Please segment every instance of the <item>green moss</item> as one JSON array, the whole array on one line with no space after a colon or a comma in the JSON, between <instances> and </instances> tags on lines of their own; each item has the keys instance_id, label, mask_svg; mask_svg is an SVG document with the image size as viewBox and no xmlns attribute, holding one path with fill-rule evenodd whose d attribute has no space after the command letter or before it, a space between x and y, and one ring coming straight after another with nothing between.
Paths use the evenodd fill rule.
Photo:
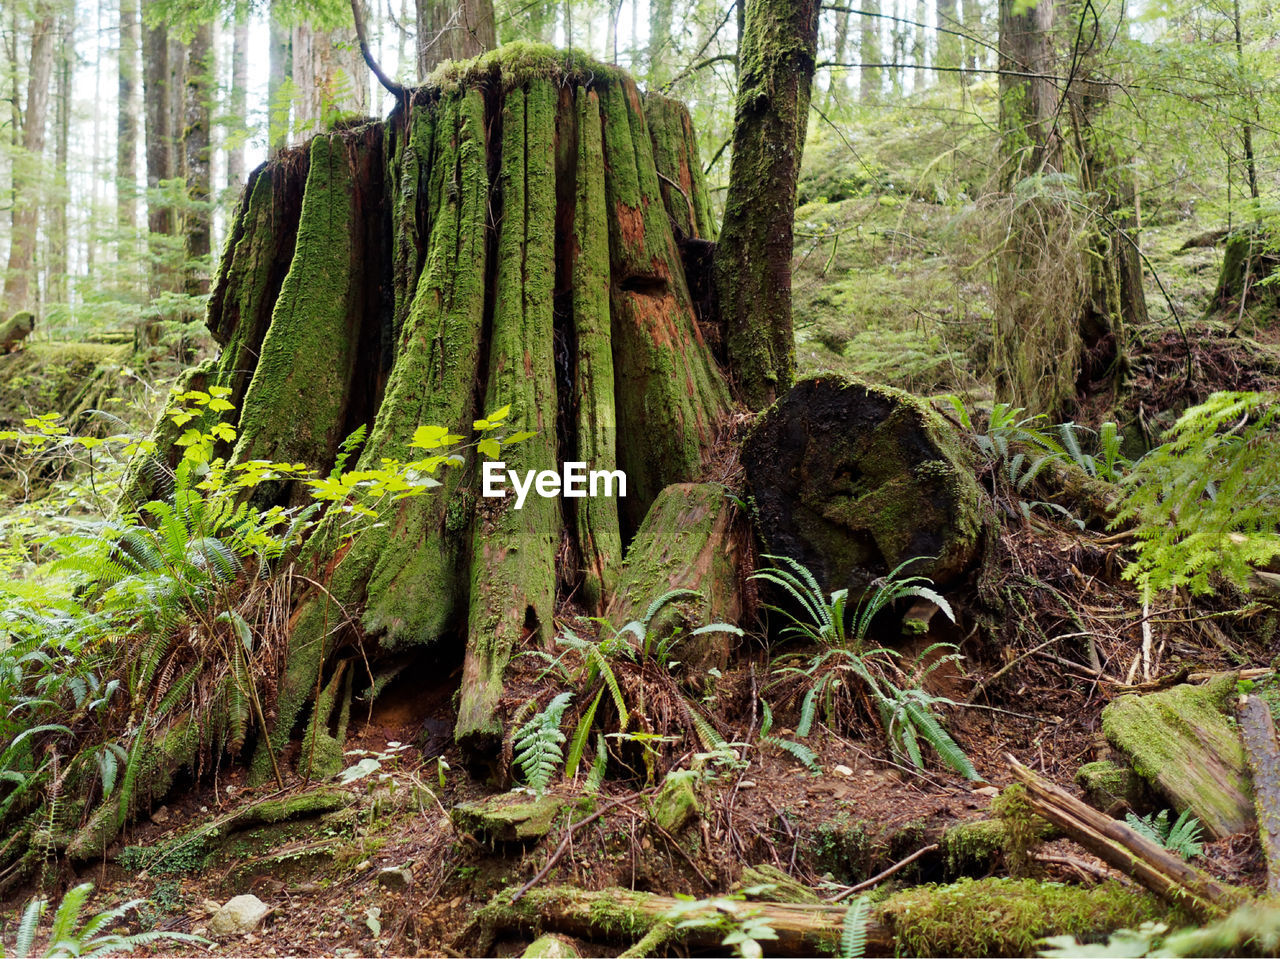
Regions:
<instances>
[{"instance_id":1,"label":"green moss","mask_svg":"<svg viewBox=\"0 0 1280 959\"><path fill-rule=\"evenodd\" d=\"M674 835L682 831L699 816L700 810L698 799L688 775L676 776L668 774L661 788L653 798L650 808L650 816L657 826Z\"/></svg>"},{"instance_id":2,"label":"green moss","mask_svg":"<svg viewBox=\"0 0 1280 959\"><path fill-rule=\"evenodd\" d=\"M450 817L458 829L490 843L535 841L547 835L570 804L565 798L551 795L533 799L522 793L505 793L474 802L457 804L450 811Z\"/></svg>"},{"instance_id":3,"label":"green moss","mask_svg":"<svg viewBox=\"0 0 1280 959\"><path fill-rule=\"evenodd\" d=\"M687 106L651 90L644 95L644 112L649 132L657 171L671 181L680 185L683 195L664 182L661 188L667 212L685 237L715 240L717 231L717 218L713 210L698 152L698 142Z\"/></svg>"},{"instance_id":4,"label":"green moss","mask_svg":"<svg viewBox=\"0 0 1280 959\"><path fill-rule=\"evenodd\" d=\"M1107 760L1086 763L1076 772L1075 781L1084 791L1087 801L1100 810L1107 811L1120 802L1131 811L1140 812L1151 803L1144 780L1132 769Z\"/></svg>"},{"instance_id":5,"label":"green moss","mask_svg":"<svg viewBox=\"0 0 1280 959\"><path fill-rule=\"evenodd\" d=\"M940 842L948 874L954 876L988 870L998 856L1002 854L1008 842L1008 834L1004 823L998 819L967 821L949 828L944 832Z\"/></svg>"},{"instance_id":6,"label":"green moss","mask_svg":"<svg viewBox=\"0 0 1280 959\"><path fill-rule=\"evenodd\" d=\"M882 919L891 929L901 954L925 956L1014 956L1034 954L1037 939L1051 935L1070 934L1087 941L1101 938L1120 926L1135 928L1144 921L1170 918L1170 910L1149 893L1141 893L1112 880L1090 888L1027 880L1003 879L961 880L951 885L915 887L892 895L879 907Z\"/></svg>"},{"instance_id":7,"label":"green moss","mask_svg":"<svg viewBox=\"0 0 1280 959\"><path fill-rule=\"evenodd\" d=\"M558 95L549 80L538 77L508 92L503 110L498 192L503 202L497 239L495 290L484 409L489 412L510 405L509 428L536 434L527 441L502 452L509 471L555 471L557 462L554 296L556 245L555 125ZM501 741L503 730L497 709L502 687L502 676L515 645L526 637L548 646L554 629L557 549L560 543L562 519L559 499L531 495L517 511L513 496L486 502L473 525L468 645L456 729L458 740L482 751Z\"/></svg>"},{"instance_id":8,"label":"green moss","mask_svg":"<svg viewBox=\"0 0 1280 959\"><path fill-rule=\"evenodd\" d=\"M540 937L528 946L522 954L522 959L567 959L580 956L579 952L568 940L559 936L548 934Z\"/></svg>"},{"instance_id":9,"label":"green moss","mask_svg":"<svg viewBox=\"0 0 1280 959\"><path fill-rule=\"evenodd\" d=\"M1145 696L1123 695L1104 708L1101 725L1110 744L1125 756L1135 771L1173 804L1177 812L1190 808L1212 836L1221 837L1254 828L1254 821L1247 762L1241 740L1230 716L1230 701L1235 692L1235 675L1229 674L1201 686L1181 685Z\"/></svg>"},{"instance_id":10,"label":"green moss","mask_svg":"<svg viewBox=\"0 0 1280 959\"><path fill-rule=\"evenodd\" d=\"M320 135L311 142L310 158L297 235L296 252L272 312L270 326L263 338L260 357L244 398L235 459L301 462L323 470L331 465L343 432L363 315L358 299L367 265L361 262L364 254L365 213L357 203L359 176L379 157L380 138L358 133ZM275 492L267 488L254 495L264 499Z\"/></svg>"},{"instance_id":11,"label":"green moss","mask_svg":"<svg viewBox=\"0 0 1280 959\"><path fill-rule=\"evenodd\" d=\"M548 45L519 41L506 44L469 61L445 61L425 81L425 87L447 94L462 88L474 88L496 82L504 91L519 87L536 80L548 81L558 86L608 83L626 75L616 67L602 63L577 50L558 50Z\"/></svg>"}]
</instances>

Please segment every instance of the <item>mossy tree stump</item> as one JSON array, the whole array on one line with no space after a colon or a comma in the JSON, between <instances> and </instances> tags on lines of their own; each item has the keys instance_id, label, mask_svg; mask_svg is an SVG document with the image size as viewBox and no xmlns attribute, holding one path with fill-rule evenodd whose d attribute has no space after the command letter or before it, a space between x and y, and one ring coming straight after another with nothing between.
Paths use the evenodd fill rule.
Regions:
<instances>
[{"instance_id":1,"label":"mossy tree stump","mask_svg":"<svg viewBox=\"0 0 1280 959\"><path fill-rule=\"evenodd\" d=\"M445 472L443 489L402 501L378 525L334 512L322 520L301 556L323 587L299 597L269 743L280 749L309 701L334 673L335 650L361 642L368 657L437 642L466 644L456 737L481 754L497 745L504 729L496 713L506 661L520 641L551 642L556 597L569 589L592 611L603 612L612 594L625 544L665 486L694 480L731 404L725 381L699 331L673 223L703 235L712 228L687 113L669 100L647 106L633 81L615 69L550 50L511 46L469 63L449 66L402 100L388 120L325 134L255 171L235 218L211 303L208 325L225 348L205 380L232 387L240 432L233 458L302 461L324 473L333 465L341 440L363 425L369 432L356 468L376 468L384 458L412 460L414 430L428 423L470 436L472 420L510 403L509 428L537 435L503 453L508 470L555 470L567 460L627 473L626 498L548 499L481 498L478 462ZM256 493L260 505L301 502L303 490L285 483ZM664 189L655 155L672 170L680 190ZM270 770L262 748L254 763L259 776Z\"/></svg>"}]
</instances>

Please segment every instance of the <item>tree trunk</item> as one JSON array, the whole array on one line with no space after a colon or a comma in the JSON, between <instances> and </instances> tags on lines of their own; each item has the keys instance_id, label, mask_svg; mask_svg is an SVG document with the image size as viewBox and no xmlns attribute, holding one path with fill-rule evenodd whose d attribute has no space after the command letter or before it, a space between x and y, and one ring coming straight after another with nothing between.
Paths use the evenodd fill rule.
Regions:
<instances>
[{"instance_id":1,"label":"tree trunk","mask_svg":"<svg viewBox=\"0 0 1280 959\"><path fill-rule=\"evenodd\" d=\"M137 140L139 123L137 93L139 48L141 43L141 27L137 0L120 0L119 10L120 28L119 34L116 177L117 193L117 220L122 232L116 257L123 262L132 262L135 256L134 243L137 227Z\"/></svg>"},{"instance_id":2,"label":"tree trunk","mask_svg":"<svg viewBox=\"0 0 1280 959\"><path fill-rule=\"evenodd\" d=\"M861 7L868 15L861 17L859 51L859 58L862 64L859 74L859 101L866 106L879 102L882 90L882 73L879 64L882 59L879 14L881 10L881 0L867 0Z\"/></svg>"},{"instance_id":3,"label":"tree trunk","mask_svg":"<svg viewBox=\"0 0 1280 959\"><path fill-rule=\"evenodd\" d=\"M953 68L961 66L962 57L959 37L952 33L939 32L937 42L936 65L940 67ZM937 0L936 7L938 26L953 31L958 31L962 26L957 15L957 0ZM939 77L940 82L948 81L946 77Z\"/></svg>"},{"instance_id":4,"label":"tree trunk","mask_svg":"<svg viewBox=\"0 0 1280 959\"><path fill-rule=\"evenodd\" d=\"M246 3L240 2L235 6L232 49L231 88L229 97L230 129L227 146L227 188L237 194L245 184L246 172L246 140L248 135L247 112L249 24L249 10Z\"/></svg>"},{"instance_id":5,"label":"tree trunk","mask_svg":"<svg viewBox=\"0 0 1280 959\"><path fill-rule=\"evenodd\" d=\"M69 187L68 168L71 114L73 106L72 83L76 53L75 42L75 19L73 10L63 14L59 31L60 37L57 62L55 136L55 194L49 208L49 254L47 280L48 300L52 303L68 303L70 288L68 273L69 263L69 242L68 221Z\"/></svg>"},{"instance_id":6,"label":"tree trunk","mask_svg":"<svg viewBox=\"0 0 1280 959\"><path fill-rule=\"evenodd\" d=\"M188 49L182 135L187 207L183 217L183 234L185 243L184 290L189 295L199 295L209 292L208 261L211 250L212 206L211 153L211 102L215 78L215 53L213 43L213 28L209 23L197 27Z\"/></svg>"},{"instance_id":7,"label":"tree trunk","mask_svg":"<svg viewBox=\"0 0 1280 959\"><path fill-rule=\"evenodd\" d=\"M417 54L419 79L425 79L437 65L446 60L468 60L496 47L495 19L493 0L417 0L418 45Z\"/></svg>"},{"instance_id":8,"label":"tree trunk","mask_svg":"<svg viewBox=\"0 0 1280 959\"><path fill-rule=\"evenodd\" d=\"M474 64L446 88L422 91L387 121L318 136L305 150L288 150L250 175L211 299L208 322L223 351L207 382L230 387L240 414L234 459L306 462L327 472L344 437L363 424L370 429L357 469L416 457L410 444L419 425L435 424L466 435L473 419L510 403L508 426L537 436L503 453L508 470L550 470L567 461L626 473L626 498L528 498L517 511L513 500L480 497L477 462L446 471L433 494L400 501L379 525L334 510L324 518L303 552L326 589L300 599L269 741L278 752L338 648L361 642L371 660L408 647L451 642L466 650L456 735L477 755L488 755L504 734L498 707L504 669L517 643L551 641L556 598L570 594L600 612L610 598L626 541L665 486L695 479L730 407L726 385L699 331L668 209L688 208L678 191L662 192L654 143L697 170L687 116L665 103L650 110L675 126L651 133L636 85L611 67L547 57L545 62ZM302 491L285 484L257 491L258 504L302 502ZM265 745L254 760L255 775L270 774ZM704 200L692 176L681 187ZM353 630L338 603L357 616Z\"/></svg>"},{"instance_id":9,"label":"tree trunk","mask_svg":"<svg viewBox=\"0 0 1280 959\"><path fill-rule=\"evenodd\" d=\"M4 292L5 309L10 312L32 308L35 298L35 252L41 195L40 176L45 140L50 84L54 60L55 19L51 2L42 0L36 5L26 98L23 111L21 149L14 157L12 179L13 195L12 230Z\"/></svg>"},{"instance_id":10,"label":"tree trunk","mask_svg":"<svg viewBox=\"0 0 1280 959\"><path fill-rule=\"evenodd\" d=\"M271 156L276 156L287 145L290 122L290 104L285 92L285 80L292 72L290 33L281 20L283 14L279 7L279 0L272 0L269 11L268 141Z\"/></svg>"},{"instance_id":11,"label":"tree trunk","mask_svg":"<svg viewBox=\"0 0 1280 959\"><path fill-rule=\"evenodd\" d=\"M647 81L651 88L658 88L669 76L666 61L666 48L670 44L673 18L673 0L650 0L649 13L649 30L647 63L648 69Z\"/></svg>"},{"instance_id":12,"label":"tree trunk","mask_svg":"<svg viewBox=\"0 0 1280 959\"><path fill-rule=\"evenodd\" d=\"M807 128L820 5L816 0L756 0L747 7L746 33L739 48L739 86L735 116L729 195L714 263L715 285L726 332L727 354L741 395L751 409L764 408L789 387L794 376L795 353L790 294L796 188Z\"/></svg>"},{"instance_id":13,"label":"tree trunk","mask_svg":"<svg viewBox=\"0 0 1280 959\"><path fill-rule=\"evenodd\" d=\"M1062 170L1061 136L1053 123L1060 97L1051 78L1054 72L1053 31L1058 0L1045 0L1020 11L1017 0L999 0L999 105L1000 128L1004 143L1005 179L1011 185L1031 173Z\"/></svg>"},{"instance_id":14,"label":"tree trunk","mask_svg":"<svg viewBox=\"0 0 1280 959\"><path fill-rule=\"evenodd\" d=\"M350 29L323 30L304 22L293 27L291 47L292 70L295 92L293 126L293 134L306 137L331 126L336 119L349 119L353 115L363 116L369 109L365 69L358 51L348 44Z\"/></svg>"},{"instance_id":15,"label":"tree trunk","mask_svg":"<svg viewBox=\"0 0 1280 959\"><path fill-rule=\"evenodd\" d=\"M154 298L162 292L176 290L176 279L173 268L174 253L171 248L176 231L176 213L171 202L164 195L162 185L176 177L175 134L170 94L174 71L171 59L173 45L165 25L159 23L154 26L145 26L143 37L143 79L145 106L145 127L148 198L148 244L152 265L150 273L150 295Z\"/></svg>"}]
</instances>

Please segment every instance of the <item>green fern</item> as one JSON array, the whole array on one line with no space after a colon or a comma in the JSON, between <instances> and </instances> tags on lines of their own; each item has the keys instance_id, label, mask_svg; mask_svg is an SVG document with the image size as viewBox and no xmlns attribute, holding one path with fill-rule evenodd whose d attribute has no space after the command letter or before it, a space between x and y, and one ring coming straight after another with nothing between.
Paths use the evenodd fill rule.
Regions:
<instances>
[{"instance_id":1,"label":"green fern","mask_svg":"<svg viewBox=\"0 0 1280 959\"><path fill-rule=\"evenodd\" d=\"M1175 822L1170 823L1170 810L1165 809L1154 815L1138 816L1131 812L1126 814L1126 822L1136 832L1153 842L1189 860L1203 852L1202 825L1189 808L1181 813Z\"/></svg>"},{"instance_id":2,"label":"green fern","mask_svg":"<svg viewBox=\"0 0 1280 959\"><path fill-rule=\"evenodd\" d=\"M98 913L80 925L80 916L93 888L93 883L84 883L73 888L66 893L56 909L50 928L42 943L37 944L40 921L47 910L48 902L42 898L33 899L23 910L15 939L13 956L22 957L53 957L102 956L124 952L132 952L152 943L164 941L209 944L209 940L189 934L154 931L131 935L103 932L121 920L129 911L142 904L143 900L132 900L113 909ZM5 951L0 947L0 957Z\"/></svg>"},{"instance_id":3,"label":"green fern","mask_svg":"<svg viewBox=\"0 0 1280 959\"><path fill-rule=\"evenodd\" d=\"M865 955L870 912L869 905L865 897L858 897L850 905L843 919L839 956L843 959L860 959Z\"/></svg>"},{"instance_id":4,"label":"green fern","mask_svg":"<svg viewBox=\"0 0 1280 959\"><path fill-rule=\"evenodd\" d=\"M1214 576L1221 576L1238 587L1246 588L1254 571L1280 554L1277 517L1280 513L1280 405L1272 393L1215 393L1202 404L1187 410L1167 433L1165 443L1141 459L1123 485L1125 494L1112 526L1136 524L1137 556L1124 575L1136 581L1147 598L1162 590L1186 586L1195 594L1212 592Z\"/></svg>"},{"instance_id":5,"label":"green fern","mask_svg":"<svg viewBox=\"0 0 1280 959\"><path fill-rule=\"evenodd\" d=\"M775 736L761 736L759 742L763 745L771 746L787 753L804 765L808 771L814 775L822 774L822 768L813 750L801 743Z\"/></svg>"},{"instance_id":6,"label":"green fern","mask_svg":"<svg viewBox=\"0 0 1280 959\"><path fill-rule=\"evenodd\" d=\"M558 695L542 710L521 727L515 738L515 762L520 768L526 783L535 794L541 796L546 790L564 758L562 747L566 738L560 727L563 716L573 697L573 693L565 692Z\"/></svg>"}]
</instances>

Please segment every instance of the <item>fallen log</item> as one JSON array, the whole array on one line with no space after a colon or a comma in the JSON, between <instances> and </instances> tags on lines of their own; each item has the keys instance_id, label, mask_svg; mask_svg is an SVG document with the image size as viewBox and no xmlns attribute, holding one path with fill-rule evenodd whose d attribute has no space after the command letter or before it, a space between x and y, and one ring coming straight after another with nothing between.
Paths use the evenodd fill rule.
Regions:
<instances>
[{"instance_id":1,"label":"fallen log","mask_svg":"<svg viewBox=\"0 0 1280 959\"><path fill-rule=\"evenodd\" d=\"M1276 732L1269 705L1258 696L1245 695L1240 697L1237 708L1239 724L1253 783L1253 795L1260 838L1267 864L1267 893L1273 895L1280 893L1280 748L1277 743Z\"/></svg>"},{"instance_id":2,"label":"fallen log","mask_svg":"<svg viewBox=\"0 0 1280 959\"><path fill-rule=\"evenodd\" d=\"M1013 777L1026 787L1026 799L1033 812L1057 826L1070 838L1172 904L1181 906L1202 917L1217 918L1250 901L1251 897L1244 891L1221 883L1141 835L1121 821L1112 819L1039 776L1009 754L1007 758Z\"/></svg>"},{"instance_id":3,"label":"fallen log","mask_svg":"<svg viewBox=\"0 0 1280 959\"><path fill-rule=\"evenodd\" d=\"M868 955L1024 955L1033 953L1037 941L1044 936L1070 934L1089 941L1120 927L1135 928L1146 920L1185 921L1156 898L1110 880L1087 888L1059 883L995 878L907 888L870 907L865 925ZM473 955L490 953L498 935L561 932L597 942L632 944L622 955L654 955L678 943L686 949L723 951L724 935L746 919L769 926L779 938L765 943L770 955L816 955L837 953L848 905L734 899L723 895L704 904L708 925L674 928L683 919L701 917L702 909L691 910L688 900L618 888L591 891L571 886L533 887L517 900L512 890L502 891L483 907L453 946ZM678 919L668 915L677 905L682 909Z\"/></svg>"}]
</instances>

